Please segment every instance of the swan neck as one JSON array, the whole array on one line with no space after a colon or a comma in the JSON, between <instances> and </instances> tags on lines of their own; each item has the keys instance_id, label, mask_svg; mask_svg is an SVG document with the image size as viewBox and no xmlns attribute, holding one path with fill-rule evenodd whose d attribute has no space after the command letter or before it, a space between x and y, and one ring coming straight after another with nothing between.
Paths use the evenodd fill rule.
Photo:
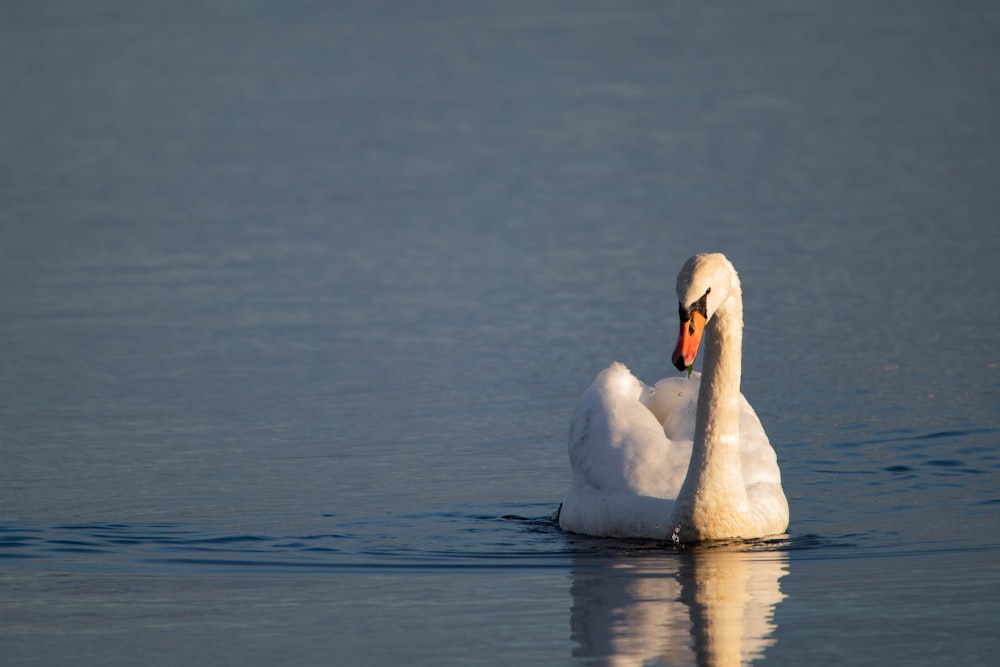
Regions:
<instances>
[{"instance_id":1,"label":"swan neck","mask_svg":"<svg viewBox=\"0 0 1000 667\"><path fill-rule=\"evenodd\" d=\"M737 534L733 522L746 514L748 500L742 474L739 425L741 401L740 385L742 337L742 305L738 288L716 312L710 321L704 336L705 353L697 406L695 431L691 459L686 477L678 496L673 515L676 537L684 541L693 541Z\"/></svg>"},{"instance_id":2,"label":"swan neck","mask_svg":"<svg viewBox=\"0 0 1000 667\"><path fill-rule=\"evenodd\" d=\"M738 291L722 305L709 323L705 334L703 371L698 403L699 407L695 442L699 441L697 434L699 430L706 436L730 432L738 435L739 400L740 394L743 326L741 300Z\"/></svg>"},{"instance_id":3,"label":"swan neck","mask_svg":"<svg viewBox=\"0 0 1000 667\"><path fill-rule=\"evenodd\" d=\"M699 392L693 455L701 454L703 465L707 464L709 455L726 459L739 456L739 421L742 342L742 304L738 290L719 308L710 322L706 334L702 381Z\"/></svg>"}]
</instances>

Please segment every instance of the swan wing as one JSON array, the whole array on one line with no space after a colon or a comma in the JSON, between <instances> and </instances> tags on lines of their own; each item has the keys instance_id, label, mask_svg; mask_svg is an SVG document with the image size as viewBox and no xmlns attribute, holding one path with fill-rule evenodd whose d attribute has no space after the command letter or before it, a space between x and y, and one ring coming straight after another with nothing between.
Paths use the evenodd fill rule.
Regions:
<instances>
[{"instance_id":1,"label":"swan wing","mask_svg":"<svg viewBox=\"0 0 1000 667\"><path fill-rule=\"evenodd\" d=\"M701 377L700 373L695 372L689 378L680 376L663 379L657 382L646 404L661 425L666 437L674 443L687 443L688 449L683 459L686 473L686 466L690 458L690 444L693 440L695 430L698 396Z\"/></svg>"},{"instance_id":2,"label":"swan wing","mask_svg":"<svg viewBox=\"0 0 1000 667\"><path fill-rule=\"evenodd\" d=\"M637 380L624 365L616 362L600 373L577 405L570 424L569 453L572 471L572 480L560 513L560 525L567 530L593 535L667 537L673 501L682 482L690 452L690 443L685 456L665 434L662 424L643 401L657 393Z\"/></svg>"},{"instance_id":3,"label":"swan wing","mask_svg":"<svg viewBox=\"0 0 1000 667\"><path fill-rule=\"evenodd\" d=\"M740 430L741 454L741 466L750 508L758 525L767 526L761 533L772 534L783 532L788 524L789 510L786 497L781 484L781 476L776 453L769 440L757 415L745 397L741 393Z\"/></svg>"}]
</instances>

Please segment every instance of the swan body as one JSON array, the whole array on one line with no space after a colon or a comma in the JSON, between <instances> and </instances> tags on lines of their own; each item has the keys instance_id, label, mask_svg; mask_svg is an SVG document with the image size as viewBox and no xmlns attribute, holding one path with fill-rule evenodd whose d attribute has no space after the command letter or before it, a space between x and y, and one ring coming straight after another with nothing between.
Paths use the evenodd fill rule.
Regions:
<instances>
[{"instance_id":1,"label":"swan body","mask_svg":"<svg viewBox=\"0 0 1000 667\"><path fill-rule=\"evenodd\" d=\"M742 343L742 294L738 277L731 263L721 254L695 255L683 266L677 281L681 327L672 361L679 370L690 367L704 338L703 373L665 379L650 388L637 379L623 364L615 362L601 372L580 399L571 420L568 448L573 477L559 512L560 526L567 531L597 536L665 538L684 543L716 539L759 537L783 533L788 526L788 509L775 453L757 416L740 391Z\"/></svg>"}]
</instances>

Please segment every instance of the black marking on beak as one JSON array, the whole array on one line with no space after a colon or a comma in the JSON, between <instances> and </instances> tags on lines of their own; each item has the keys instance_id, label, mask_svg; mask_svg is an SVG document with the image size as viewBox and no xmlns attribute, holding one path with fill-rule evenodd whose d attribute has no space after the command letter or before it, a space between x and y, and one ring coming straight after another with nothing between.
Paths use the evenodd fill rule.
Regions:
<instances>
[{"instance_id":1,"label":"black marking on beak","mask_svg":"<svg viewBox=\"0 0 1000 667\"><path fill-rule=\"evenodd\" d=\"M708 319L707 310L707 297L711 290L710 286L703 296L696 301L692 303L689 307L685 307L683 304L679 304L679 317L681 322L690 321L694 312L700 313L706 320ZM689 333L693 334L693 322L690 326Z\"/></svg>"}]
</instances>

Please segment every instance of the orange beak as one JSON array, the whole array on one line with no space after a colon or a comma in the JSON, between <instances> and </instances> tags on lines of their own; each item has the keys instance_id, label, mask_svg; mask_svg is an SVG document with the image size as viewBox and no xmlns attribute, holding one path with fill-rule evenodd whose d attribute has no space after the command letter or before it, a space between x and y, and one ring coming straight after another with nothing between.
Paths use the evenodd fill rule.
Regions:
<instances>
[{"instance_id":1,"label":"orange beak","mask_svg":"<svg viewBox=\"0 0 1000 667\"><path fill-rule=\"evenodd\" d=\"M680 330L676 345L672 355L673 365L681 372L692 365L696 357L707 320L702 314L694 310L688 320L680 322Z\"/></svg>"}]
</instances>

